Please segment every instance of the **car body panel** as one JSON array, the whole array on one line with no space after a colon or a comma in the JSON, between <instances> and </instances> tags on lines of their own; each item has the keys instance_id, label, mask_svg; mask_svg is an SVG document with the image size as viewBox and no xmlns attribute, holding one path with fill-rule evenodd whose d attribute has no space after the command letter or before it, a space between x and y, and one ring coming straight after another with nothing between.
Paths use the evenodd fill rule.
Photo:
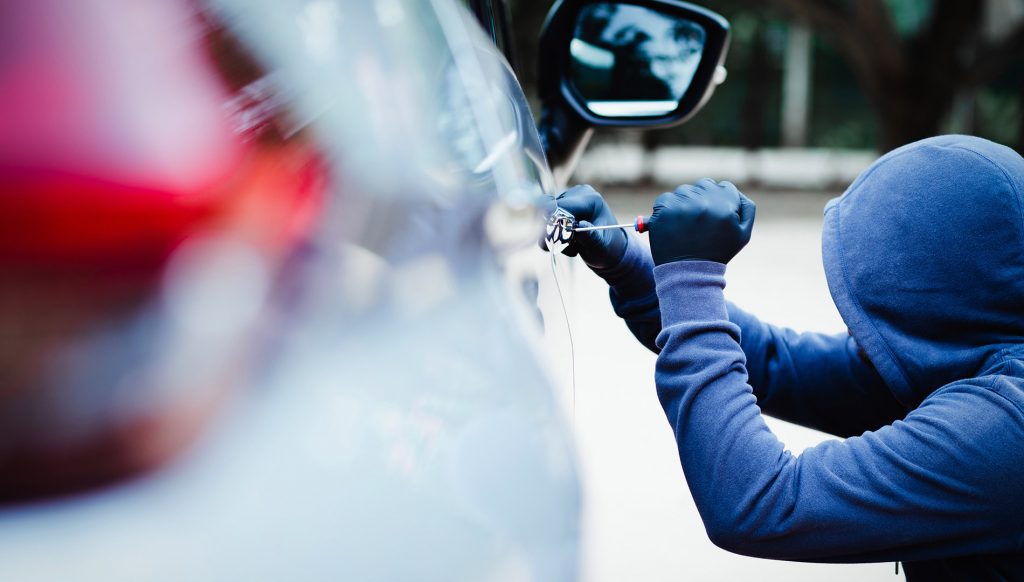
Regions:
<instances>
[{"instance_id":1,"label":"car body panel","mask_svg":"<svg viewBox=\"0 0 1024 582\"><path fill-rule=\"evenodd\" d=\"M529 287L553 308L551 259L533 246L541 230L537 203L554 188L533 120L513 72L465 9L451 0L389 0L374 3L224 0L213 3L216 12L266 66L289 111L290 131L314 135L331 164L333 194L319 220L318 231L279 286L276 319L266 330L265 357L251 380L197 445L176 461L155 472L94 493L0 510L0 580L153 580L298 579L401 580L571 580L577 578L580 498L571 434L560 390L566 385L544 365L545 342L561 343L559 311L545 317L549 339L545 339Z\"/></svg>"}]
</instances>

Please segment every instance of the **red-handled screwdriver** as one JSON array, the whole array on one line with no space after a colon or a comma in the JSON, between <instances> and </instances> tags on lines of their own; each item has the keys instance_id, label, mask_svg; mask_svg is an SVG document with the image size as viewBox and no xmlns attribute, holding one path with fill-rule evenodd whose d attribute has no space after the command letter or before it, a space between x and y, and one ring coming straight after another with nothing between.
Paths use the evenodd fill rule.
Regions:
<instances>
[{"instance_id":1,"label":"red-handled screwdriver","mask_svg":"<svg viewBox=\"0 0 1024 582\"><path fill-rule=\"evenodd\" d=\"M636 218L635 223L630 223L600 226L578 227L573 230L576 232L583 232L601 230L620 228L633 228L636 232L641 233L646 232L649 219L641 215Z\"/></svg>"}]
</instances>

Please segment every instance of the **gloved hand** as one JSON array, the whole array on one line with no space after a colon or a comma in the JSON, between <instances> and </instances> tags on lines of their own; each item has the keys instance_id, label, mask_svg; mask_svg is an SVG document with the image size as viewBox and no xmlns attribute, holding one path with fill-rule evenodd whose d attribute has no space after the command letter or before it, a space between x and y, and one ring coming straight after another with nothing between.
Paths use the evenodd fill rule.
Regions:
<instances>
[{"instance_id":1,"label":"gloved hand","mask_svg":"<svg viewBox=\"0 0 1024 582\"><path fill-rule=\"evenodd\" d=\"M648 228L653 259L656 265L685 260L706 260L727 264L750 240L756 209L755 204L745 196L730 182L716 182L710 179L702 179L694 185L681 185L674 192L661 194L656 200Z\"/></svg>"},{"instance_id":2,"label":"gloved hand","mask_svg":"<svg viewBox=\"0 0 1024 582\"><path fill-rule=\"evenodd\" d=\"M565 255L574 256L578 254L589 267L595 270L608 269L617 265L625 254L627 240L625 232L622 228L574 233L568 246L562 251ZM580 185L572 188L558 196L556 200L557 206L571 213L576 219L579 226L600 226L616 224L617 220L599 193L588 185ZM542 239L541 248L547 249Z\"/></svg>"}]
</instances>

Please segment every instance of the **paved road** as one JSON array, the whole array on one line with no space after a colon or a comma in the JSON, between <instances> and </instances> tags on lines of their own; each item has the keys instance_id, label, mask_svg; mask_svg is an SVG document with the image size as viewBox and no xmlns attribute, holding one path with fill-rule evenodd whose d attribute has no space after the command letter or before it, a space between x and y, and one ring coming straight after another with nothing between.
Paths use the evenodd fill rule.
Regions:
<instances>
[{"instance_id":1,"label":"paved road","mask_svg":"<svg viewBox=\"0 0 1024 582\"><path fill-rule=\"evenodd\" d=\"M591 582L709 580L827 580L834 581L894 580L894 564L822 565L767 561L731 555L710 545L684 482L671 433L657 401L653 381L654 356L636 343L610 310L604 284L579 264L574 264L566 290L575 341L576 370L575 421L585 493L584 539L584 579ZM801 194L760 194L748 192L759 206L752 243L729 265L727 297L770 322L802 330L843 331L843 325L829 297L820 260L821 211L829 196ZM771 419L771 428L796 453L828 436ZM605 192L620 219L649 212L653 197L617 191Z\"/></svg>"}]
</instances>

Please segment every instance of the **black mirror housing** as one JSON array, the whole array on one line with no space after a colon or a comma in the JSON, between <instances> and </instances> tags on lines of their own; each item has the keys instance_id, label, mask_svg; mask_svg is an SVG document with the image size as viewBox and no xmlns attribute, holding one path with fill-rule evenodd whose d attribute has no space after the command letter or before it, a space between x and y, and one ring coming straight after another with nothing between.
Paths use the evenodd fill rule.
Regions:
<instances>
[{"instance_id":1,"label":"black mirror housing","mask_svg":"<svg viewBox=\"0 0 1024 582\"><path fill-rule=\"evenodd\" d=\"M716 13L681 0L558 0L548 15L540 39L539 91L545 110L560 110L591 127L650 128L677 125L692 117L709 99L716 85L725 79L723 64L728 47L729 22ZM642 16L653 26L663 26L659 21L676 24L674 33L678 38L680 26L696 32L699 51L699 63L689 67L681 81L668 79L672 72L664 73L658 78L645 70L645 65L653 70L655 64L626 61L615 64L615 70L625 69L628 75L609 76L608 71L595 90L586 86L581 90L580 59L592 58L594 62L613 63L616 48L629 48L637 55L636 40L621 38L630 34L652 44L651 31L642 31L643 20ZM617 11L628 16L619 19L628 22L616 32L615 42L621 43L620 47L599 47L577 38L595 19ZM644 92L651 95L651 82L661 85L659 100L645 99ZM593 100L602 90L616 92L619 100ZM660 58L662 69L670 58ZM679 67L680 61L666 65Z\"/></svg>"}]
</instances>

